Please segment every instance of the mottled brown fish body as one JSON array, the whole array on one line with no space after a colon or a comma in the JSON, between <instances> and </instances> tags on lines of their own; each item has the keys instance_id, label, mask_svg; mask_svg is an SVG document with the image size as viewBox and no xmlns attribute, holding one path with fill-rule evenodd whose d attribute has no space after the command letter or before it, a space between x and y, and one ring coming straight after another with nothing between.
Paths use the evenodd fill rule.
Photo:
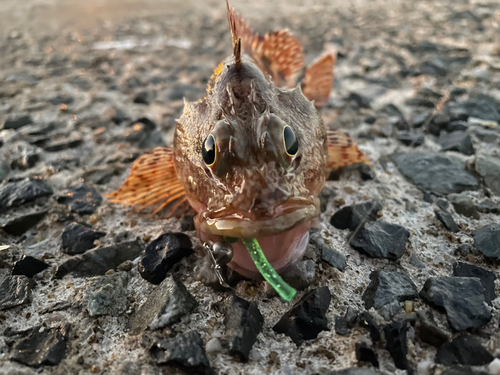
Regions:
<instances>
[{"instance_id":1,"label":"mottled brown fish body","mask_svg":"<svg viewBox=\"0 0 500 375\"><path fill-rule=\"evenodd\" d=\"M326 170L357 162L368 162L350 137L339 131L327 131L314 104L325 103L331 90L335 54L328 50L305 70L303 84L293 84L304 66L304 55L300 43L286 30L260 36L252 31L233 10L228 8L228 16L233 42L233 54L217 67L208 85L206 97L198 102L186 102L182 116L177 122L173 149L158 148L134 162L130 176L120 189L109 196L112 201L143 207L155 206L155 212L166 209L169 215L185 213L187 201L197 213L195 225L201 241L220 241L222 236L241 238L257 238L269 262L279 272L284 272L300 259L307 247L310 227L315 223L320 212L318 196L324 186ZM259 277L258 271L240 239L234 246L234 256L229 266L246 276Z\"/></svg>"}]
</instances>

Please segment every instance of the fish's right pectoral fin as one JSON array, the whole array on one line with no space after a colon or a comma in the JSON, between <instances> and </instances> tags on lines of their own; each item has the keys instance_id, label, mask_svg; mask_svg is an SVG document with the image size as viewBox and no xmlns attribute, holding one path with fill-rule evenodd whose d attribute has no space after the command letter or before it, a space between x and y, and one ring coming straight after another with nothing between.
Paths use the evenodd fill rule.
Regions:
<instances>
[{"instance_id":1,"label":"fish's right pectoral fin","mask_svg":"<svg viewBox=\"0 0 500 375\"><path fill-rule=\"evenodd\" d=\"M173 149L165 147L157 147L152 151L139 157L133 164L130 173L125 182L119 189L106 196L110 202L123 204L129 206L134 206L136 211L145 211L150 214L154 215L160 212L161 217L166 217L179 216L191 210L183 187L177 178L175 171L174 164Z\"/></svg>"},{"instance_id":2,"label":"fish's right pectoral fin","mask_svg":"<svg viewBox=\"0 0 500 375\"><path fill-rule=\"evenodd\" d=\"M333 86L334 74L334 68L336 61L336 52L331 49L324 52L308 66L304 74L304 76L301 82L303 94L310 100L314 100L316 106L322 106L326 104L329 98Z\"/></svg>"},{"instance_id":3,"label":"fish's right pectoral fin","mask_svg":"<svg viewBox=\"0 0 500 375\"><path fill-rule=\"evenodd\" d=\"M369 165L373 165L365 154L360 150L352 137L346 133L339 130L328 130L327 133L328 155L328 159L326 167L328 171L336 170L351 164L362 163Z\"/></svg>"}]
</instances>

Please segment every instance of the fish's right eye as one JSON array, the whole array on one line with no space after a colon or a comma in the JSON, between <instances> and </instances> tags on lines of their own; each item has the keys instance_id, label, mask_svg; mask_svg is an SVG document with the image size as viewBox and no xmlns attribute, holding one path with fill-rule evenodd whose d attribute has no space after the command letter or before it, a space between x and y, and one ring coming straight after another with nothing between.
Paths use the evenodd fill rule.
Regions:
<instances>
[{"instance_id":1,"label":"fish's right eye","mask_svg":"<svg viewBox=\"0 0 500 375\"><path fill-rule=\"evenodd\" d=\"M202 151L202 155L203 159L207 166L211 167L215 164L217 156L217 149L215 139L213 135L209 134L205 140L203 144Z\"/></svg>"}]
</instances>

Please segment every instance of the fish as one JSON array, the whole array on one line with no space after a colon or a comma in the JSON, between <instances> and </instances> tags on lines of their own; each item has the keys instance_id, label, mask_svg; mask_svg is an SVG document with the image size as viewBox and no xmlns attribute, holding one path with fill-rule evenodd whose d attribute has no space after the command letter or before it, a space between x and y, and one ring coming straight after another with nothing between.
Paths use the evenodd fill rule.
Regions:
<instances>
[{"instance_id":1,"label":"fish","mask_svg":"<svg viewBox=\"0 0 500 375\"><path fill-rule=\"evenodd\" d=\"M327 50L305 68L303 47L289 30L279 30L262 36L252 30L226 0L227 15L232 43L232 54L218 65L208 83L205 98L194 102L185 101L182 115L176 122L173 147L158 147L138 158L133 164L129 175L121 187L107 196L109 201L135 207L136 211L170 217L183 215L191 210L195 212L194 223L201 242L233 239L233 257L228 266L245 277L259 278L259 273L242 242L241 238L256 238L269 262L278 273L284 273L301 259L309 243L309 230L318 223L320 212L319 195L323 188L328 172L355 163L371 164L369 159L360 151L352 137L342 131L326 129L317 108L327 103L333 85L336 56L335 51Z\"/></svg>"}]
</instances>

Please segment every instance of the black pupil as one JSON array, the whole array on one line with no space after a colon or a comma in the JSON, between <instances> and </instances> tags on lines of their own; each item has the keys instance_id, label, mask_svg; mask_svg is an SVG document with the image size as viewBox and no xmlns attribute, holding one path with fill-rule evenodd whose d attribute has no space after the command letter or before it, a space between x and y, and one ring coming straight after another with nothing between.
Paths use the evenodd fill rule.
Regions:
<instances>
[{"instance_id":1,"label":"black pupil","mask_svg":"<svg viewBox=\"0 0 500 375\"><path fill-rule=\"evenodd\" d=\"M212 165L215 161L216 152L215 147L215 141L214 136L210 134L206 139L202 148L202 154L204 161L207 165Z\"/></svg>"},{"instance_id":2,"label":"black pupil","mask_svg":"<svg viewBox=\"0 0 500 375\"><path fill-rule=\"evenodd\" d=\"M295 155L298 151L298 142L294 132L288 125L284 129L284 142L286 150L286 152L290 155Z\"/></svg>"}]
</instances>

